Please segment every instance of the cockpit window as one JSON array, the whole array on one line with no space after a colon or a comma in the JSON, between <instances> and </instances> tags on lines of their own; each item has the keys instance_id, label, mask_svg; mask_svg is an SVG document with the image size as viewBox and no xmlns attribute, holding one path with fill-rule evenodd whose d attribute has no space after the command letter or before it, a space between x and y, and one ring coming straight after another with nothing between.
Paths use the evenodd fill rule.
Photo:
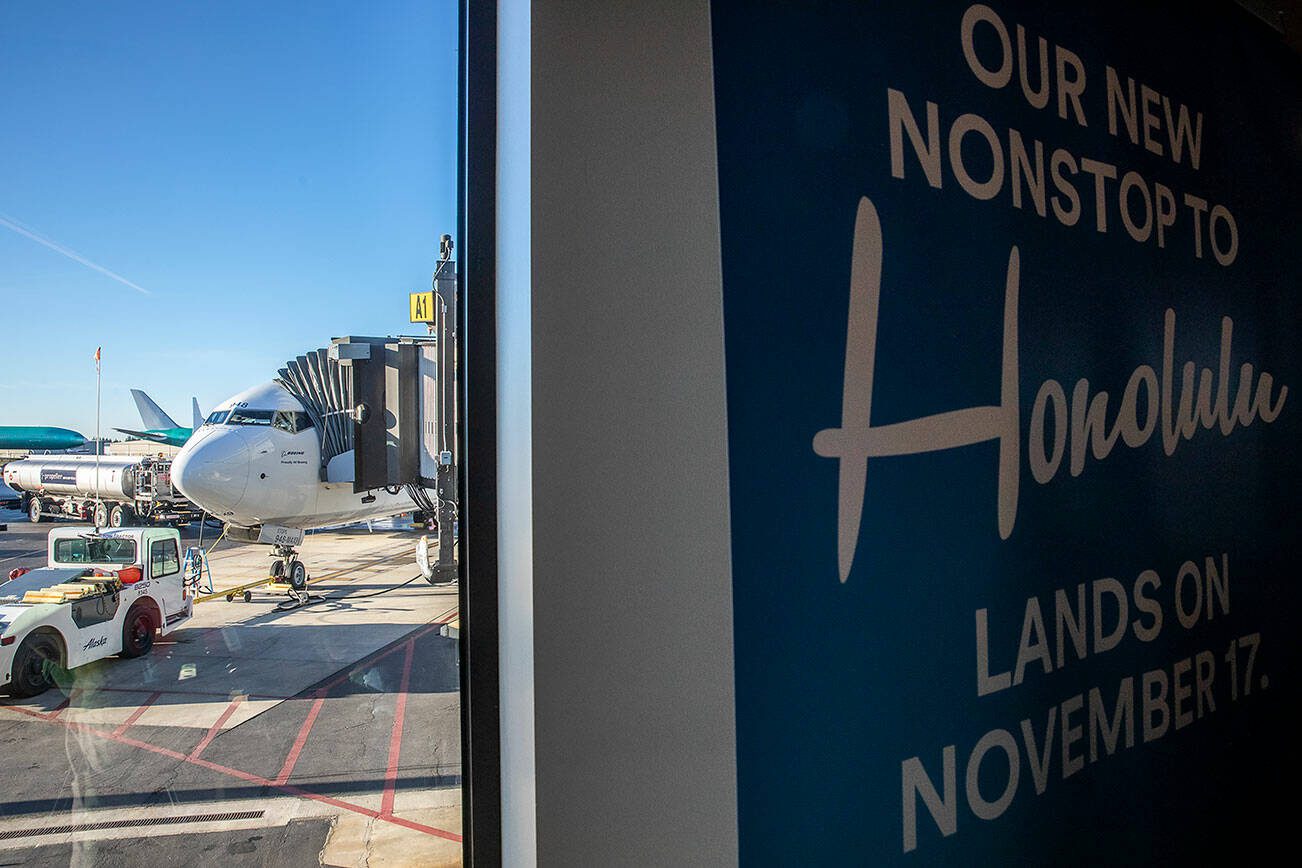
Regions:
<instances>
[{"instance_id":1,"label":"cockpit window","mask_svg":"<svg viewBox=\"0 0 1302 868\"><path fill-rule=\"evenodd\" d=\"M272 424L273 410L256 410L245 408L236 408L231 411L228 421L230 425L244 425L267 426Z\"/></svg>"},{"instance_id":2,"label":"cockpit window","mask_svg":"<svg viewBox=\"0 0 1302 868\"><path fill-rule=\"evenodd\" d=\"M219 425L225 422L230 413L230 410L220 410L212 413L206 418L205 423L207 425Z\"/></svg>"},{"instance_id":3,"label":"cockpit window","mask_svg":"<svg viewBox=\"0 0 1302 868\"><path fill-rule=\"evenodd\" d=\"M302 411L275 411L271 427L290 433L296 433L313 427L311 420L307 413Z\"/></svg>"}]
</instances>

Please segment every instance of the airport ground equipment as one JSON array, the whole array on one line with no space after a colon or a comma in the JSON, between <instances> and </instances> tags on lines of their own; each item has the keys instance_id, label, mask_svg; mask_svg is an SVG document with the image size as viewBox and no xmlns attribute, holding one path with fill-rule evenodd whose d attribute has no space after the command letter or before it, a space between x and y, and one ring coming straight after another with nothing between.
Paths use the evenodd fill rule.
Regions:
<instances>
[{"instance_id":1,"label":"airport ground equipment","mask_svg":"<svg viewBox=\"0 0 1302 868\"><path fill-rule=\"evenodd\" d=\"M92 522L99 527L120 527L136 525L183 524L200 518L200 511L171 484L171 460L147 456L61 455L57 456L34 456L7 463L3 470L4 483L22 494L22 506L34 523L55 517L66 517Z\"/></svg>"},{"instance_id":2,"label":"airport ground equipment","mask_svg":"<svg viewBox=\"0 0 1302 868\"><path fill-rule=\"evenodd\" d=\"M181 565L179 532L170 528L123 528L98 531L90 527L59 527L49 533L46 566L30 570L14 569L13 578L0 584L0 686L9 685L13 696L32 696L50 688L66 671L115 654L125 658L138 657L150 651L156 633L167 635L192 617L196 588Z\"/></svg>"},{"instance_id":3,"label":"airport ground equipment","mask_svg":"<svg viewBox=\"0 0 1302 868\"><path fill-rule=\"evenodd\" d=\"M186 548L182 568L186 575L186 579L198 592L207 593L213 593L213 579L207 555L204 549L200 546L191 546Z\"/></svg>"}]
</instances>

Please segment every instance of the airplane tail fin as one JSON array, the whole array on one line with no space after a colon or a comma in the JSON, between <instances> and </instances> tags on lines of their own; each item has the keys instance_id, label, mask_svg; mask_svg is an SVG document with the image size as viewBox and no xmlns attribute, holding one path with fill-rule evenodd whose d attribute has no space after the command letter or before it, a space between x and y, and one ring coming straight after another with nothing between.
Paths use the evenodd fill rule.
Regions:
<instances>
[{"instance_id":1,"label":"airplane tail fin","mask_svg":"<svg viewBox=\"0 0 1302 868\"><path fill-rule=\"evenodd\" d=\"M204 419L203 415L198 404L197 397L192 397L192 413L193 429L197 431L202 426Z\"/></svg>"},{"instance_id":2,"label":"airplane tail fin","mask_svg":"<svg viewBox=\"0 0 1302 868\"><path fill-rule=\"evenodd\" d=\"M179 427L144 391L132 388L131 393L135 401L145 429L167 429Z\"/></svg>"}]
</instances>

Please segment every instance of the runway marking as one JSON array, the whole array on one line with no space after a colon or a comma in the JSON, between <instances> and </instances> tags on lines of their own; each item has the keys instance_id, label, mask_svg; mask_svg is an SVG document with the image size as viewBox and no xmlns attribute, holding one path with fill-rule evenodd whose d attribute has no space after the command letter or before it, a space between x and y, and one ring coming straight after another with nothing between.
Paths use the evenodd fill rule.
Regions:
<instances>
[{"instance_id":1,"label":"runway marking","mask_svg":"<svg viewBox=\"0 0 1302 868\"><path fill-rule=\"evenodd\" d=\"M397 695L390 741L388 762L381 806L381 816L392 816L397 782L398 767L402 741L405 710L415 649L415 638L405 643L406 651L399 690Z\"/></svg>"},{"instance_id":2,"label":"runway marking","mask_svg":"<svg viewBox=\"0 0 1302 868\"><path fill-rule=\"evenodd\" d=\"M112 732L112 736L120 736L136 722L149 708L155 701L163 695L163 691L155 691L121 724Z\"/></svg>"},{"instance_id":3,"label":"runway marking","mask_svg":"<svg viewBox=\"0 0 1302 868\"><path fill-rule=\"evenodd\" d=\"M223 726L235 712L238 706L246 697L238 695L228 706L219 717L196 747L192 751L188 758L192 760L198 758L203 751L220 732Z\"/></svg>"},{"instance_id":4,"label":"runway marking","mask_svg":"<svg viewBox=\"0 0 1302 868\"><path fill-rule=\"evenodd\" d=\"M284 785L288 780L306 742L311 729L325 701L324 690L319 690L316 697L280 771L275 780L276 785Z\"/></svg>"},{"instance_id":5,"label":"runway marking","mask_svg":"<svg viewBox=\"0 0 1302 868\"><path fill-rule=\"evenodd\" d=\"M46 554L45 549L41 549L2 558L0 558L0 563L5 563L20 559L44 558Z\"/></svg>"},{"instance_id":6,"label":"runway marking","mask_svg":"<svg viewBox=\"0 0 1302 868\"><path fill-rule=\"evenodd\" d=\"M235 778L315 801L365 816L459 843L463 840L461 835L391 815L385 816L372 809L309 791L297 786L283 784L246 772L131 738L125 735L116 735L86 724L54 719L50 715L14 706L0 706L5 709L39 719L49 723L133 747L211 770Z\"/></svg>"},{"instance_id":7,"label":"runway marking","mask_svg":"<svg viewBox=\"0 0 1302 868\"><path fill-rule=\"evenodd\" d=\"M0 704L0 708L72 730L149 752L262 786L457 843L464 842L460 834L416 822L393 814L393 797L396 790L396 768L394 764L400 751L401 725L398 719L403 716L416 640L443 625L460 607L454 606L414 633L356 663L346 672L317 689L313 707L309 712L309 723L314 723L329 690L361 671L401 649L406 652L398 709L395 713L395 729L400 743L395 751L392 733L390 747L390 770L386 770L386 783L380 811L288 784L287 779L304 747L311 725L306 721L280 772L274 780L203 759L199 756L217 735L245 696L236 697L197 746L187 754L132 738L124 732L159 696L172 691L157 691L121 725L112 731L87 724L60 719L59 715L71 698L49 712L40 712L19 706Z\"/></svg>"}]
</instances>

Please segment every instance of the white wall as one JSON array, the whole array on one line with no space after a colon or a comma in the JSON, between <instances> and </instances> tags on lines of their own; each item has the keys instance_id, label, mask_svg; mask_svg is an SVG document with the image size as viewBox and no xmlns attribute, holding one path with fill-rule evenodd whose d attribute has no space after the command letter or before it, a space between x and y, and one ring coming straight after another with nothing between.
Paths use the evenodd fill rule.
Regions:
<instances>
[{"instance_id":1,"label":"white wall","mask_svg":"<svg viewBox=\"0 0 1302 868\"><path fill-rule=\"evenodd\" d=\"M502 607L504 853L506 864L527 864L529 835L535 833L537 862L544 865L728 864L737 861L731 593L719 250L709 15L706 2L583 2L536 4L532 9L502 0L500 75L519 73L509 54L522 26L531 32L530 185L517 175L522 110L499 88L499 242ZM524 456L531 456L532 570L528 576L519 472ZM528 187L532 219L526 228L510 213ZM522 443L520 401L532 407L531 444ZM528 292L521 272L525 247L532 247ZM536 804L525 773L530 762L536 770ZM531 713L534 740L530 757L525 719ZM526 653L532 607L532 658ZM522 83L512 76L508 88L517 96ZM532 669L532 696L521 678ZM527 311L531 334L519 328Z\"/></svg>"}]
</instances>

